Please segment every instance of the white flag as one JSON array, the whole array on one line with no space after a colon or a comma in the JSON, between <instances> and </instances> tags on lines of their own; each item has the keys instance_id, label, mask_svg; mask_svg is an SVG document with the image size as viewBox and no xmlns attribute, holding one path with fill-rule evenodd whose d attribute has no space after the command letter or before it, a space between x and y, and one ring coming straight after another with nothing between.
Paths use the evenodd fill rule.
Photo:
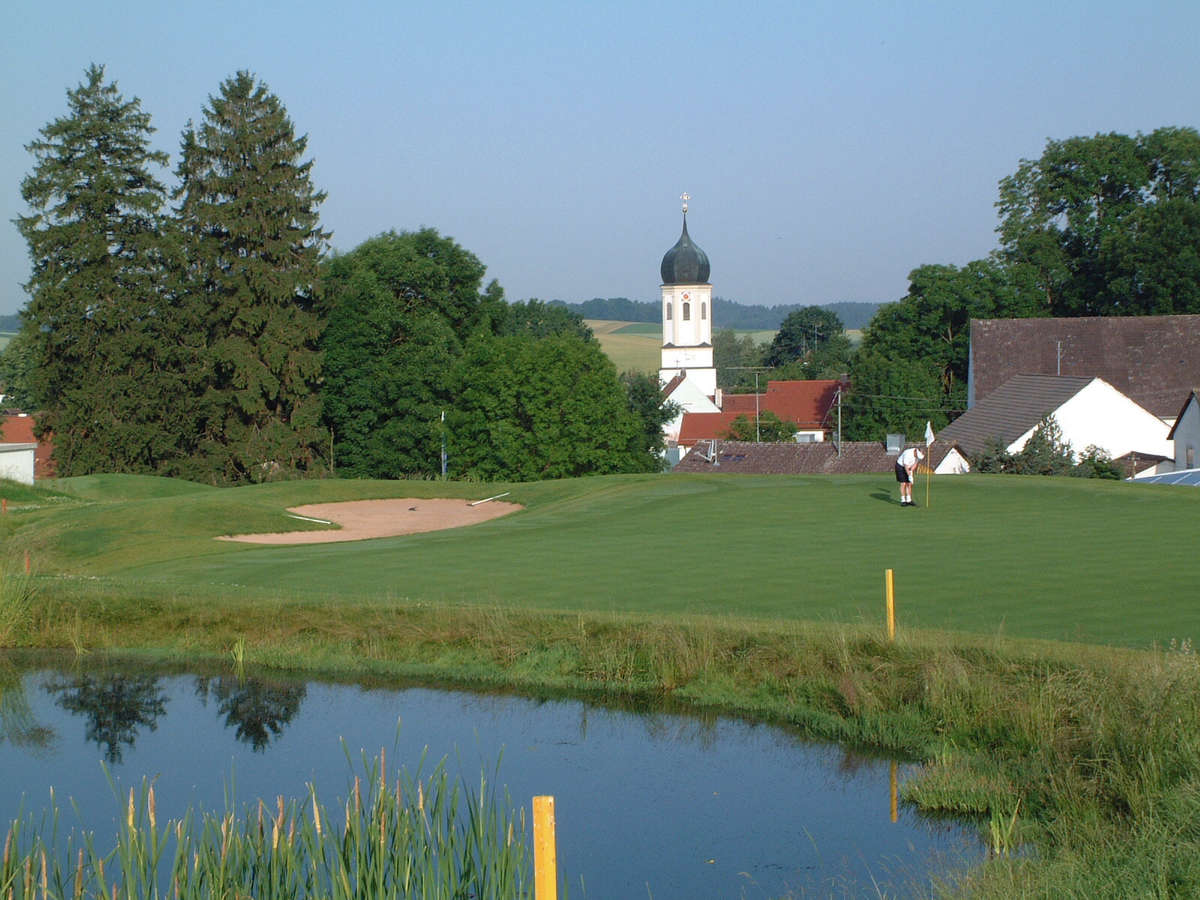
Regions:
<instances>
[{"instance_id":1,"label":"white flag","mask_svg":"<svg viewBox=\"0 0 1200 900\"><path fill-rule=\"evenodd\" d=\"M927 421L925 432L925 442L927 447L933 443L935 436L930 421Z\"/></svg>"}]
</instances>

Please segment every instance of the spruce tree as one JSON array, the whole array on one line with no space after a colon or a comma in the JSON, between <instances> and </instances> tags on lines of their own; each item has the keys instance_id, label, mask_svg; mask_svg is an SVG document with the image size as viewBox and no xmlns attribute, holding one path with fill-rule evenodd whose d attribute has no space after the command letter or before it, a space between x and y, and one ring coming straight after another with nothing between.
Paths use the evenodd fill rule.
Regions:
<instances>
[{"instance_id":1,"label":"spruce tree","mask_svg":"<svg viewBox=\"0 0 1200 900\"><path fill-rule=\"evenodd\" d=\"M184 132L175 198L185 254L188 301L201 330L205 349L202 433L192 475L225 482L257 481L317 468L324 430L319 426L320 322L313 308L319 263L329 235L320 229L317 208L326 195L313 189L310 161L302 161L308 139L298 137L281 101L250 74L243 70L222 83L216 97L211 96L198 129L190 124Z\"/></svg>"},{"instance_id":2,"label":"spruce tree","mask_svg":"<svg viewBox=\"0 0 1200 900\"><path fill-rule=\"evenodd\" d=\"M115 83L104 83L104 67L92 64L80 85L67 93L69 113L45 126L27 148L37 162L20 187L30 212L15 221L29 248L32 266L22 340L30 357L29 391L39 411L39 432L52 432L59 475L74 475L97 471L162 472L188 450L188 393L179 376L179 324L170 294L164 289L163 186L152 172L167 163L166 154L150 149L151 124L138 99L125 100Z\"/></svg>"}]
</instances>

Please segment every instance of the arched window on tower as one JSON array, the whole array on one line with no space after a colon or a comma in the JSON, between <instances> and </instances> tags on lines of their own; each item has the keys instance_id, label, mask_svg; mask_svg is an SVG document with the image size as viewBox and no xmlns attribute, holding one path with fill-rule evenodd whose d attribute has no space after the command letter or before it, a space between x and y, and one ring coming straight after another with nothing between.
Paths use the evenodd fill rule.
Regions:
<instances>
[{"instance_id":1,"label":"arched window on tower","mask_svg":"<svg viewBox=\"0 0 1200 900\"><path fill-rule=\"evenodd\" d=\"M690 303L686 302L682 306L682 317L684 321L690 321Z\"/></svg>"},{"instance_id":2,"label":"arched window on tower","mask_svg":"<svg viewBox=\"0 0 1200 900\"><path fill-rule=\"evenodd\" d=\"M707 319L706 310L706 303L702 301L701 306L701 315L700 317L702 321Z\"/></svg>"},{"instance_id":3,"label":"arched window on tower","mask_svg":"<svg viewBox=\"0 0 1200 900\"><path fill-rule=\"evenodd\" d=\"M666 318L668 321L672 320L672 306L669 302L665 304Z\"/></svg>"}]
</instances>

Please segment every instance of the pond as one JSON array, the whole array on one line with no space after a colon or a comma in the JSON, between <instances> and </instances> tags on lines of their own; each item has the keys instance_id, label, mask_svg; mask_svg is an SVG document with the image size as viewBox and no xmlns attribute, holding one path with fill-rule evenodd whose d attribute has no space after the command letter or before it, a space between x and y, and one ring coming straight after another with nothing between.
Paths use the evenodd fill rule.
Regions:
<instances>
[{"instance_id":1,"label":"pond","mask_svg":"<svg viewBox=\"0 0 1200 900\"><path fill-rule=\"evenodd\" d=\"M111 833L129 788L154 778L159 818L179 817L188 806L222 811L232 790L238 806L260 798L305 798L310 782L326 804L346 795L351 779L364 771L362 759L385 751L388 769L429 770L443 758L451 774L477 786L482 773L506 786L514 804L529 808L534 794L555 796L559 869L572 898L663 898L909 895L931 881L978 862L986 854L976 827L922 817L903 805L893 808L894 783L911 775L915 767L801 739L782 729L728 718L620 710L575 700L549 700L413 686L383 687L130 668L115 665L57 667L0 657L0 813L6 818L47 807L52 786L67 825Z\"/></svg>"}]
</instances>

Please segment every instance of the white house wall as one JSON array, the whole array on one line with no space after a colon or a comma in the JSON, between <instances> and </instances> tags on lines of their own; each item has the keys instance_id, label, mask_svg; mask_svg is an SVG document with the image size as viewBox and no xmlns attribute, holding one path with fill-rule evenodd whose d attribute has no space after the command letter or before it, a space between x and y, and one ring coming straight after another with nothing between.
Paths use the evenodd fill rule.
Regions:
<instances>
[{"instance_id":1,"label":"white house wall","mask_svg":"<svg viewBox=\"0 0 1200 900\"><path fill-rule=\"evenodd\" d=\"M958 450L952 448L937 466L934 470L934 474L941 475L953 474L952 475L969 473L970 469L969 462L960 454Z\"/></svg>"},{"instance_id":2,"label":"white house wall","mask_svg":"<svg viewBox=\"0 0 1200 900\"><path fill-rule=\"evenodd\" d=\"M1200 403L1193 394L1190 401L1174 425L1174 454L1176 470L1200 467Z\"/></svg>"},{"instance_id":3,"label":"white house wall","mask_svg":"<svg viewBox=\"0 0 1200 900\"><path fill-rule=\"evenodd\" d=\"M34 485L35 444L0 444L0 477L28 485Z\"/></svg>"},{"instance_id":4,"label":"white house wall","mask_svg":"<svg viewBox=\"0 0 1200 900\"><path fill-rule=\"evenodd\" d=\"M1070 445L1076 461L1091 444L1100 447L1114 459L1133 451L1170 457L1175 455L1168 436L1169 428L1162 420L1118 391L1102 379L1096 378L1056 410L1053 415L1062 432L1062 439ZM1034 432L1036 425L1007 447L1010 452L1019 452Z\"/></svg>"}]
</instances>

